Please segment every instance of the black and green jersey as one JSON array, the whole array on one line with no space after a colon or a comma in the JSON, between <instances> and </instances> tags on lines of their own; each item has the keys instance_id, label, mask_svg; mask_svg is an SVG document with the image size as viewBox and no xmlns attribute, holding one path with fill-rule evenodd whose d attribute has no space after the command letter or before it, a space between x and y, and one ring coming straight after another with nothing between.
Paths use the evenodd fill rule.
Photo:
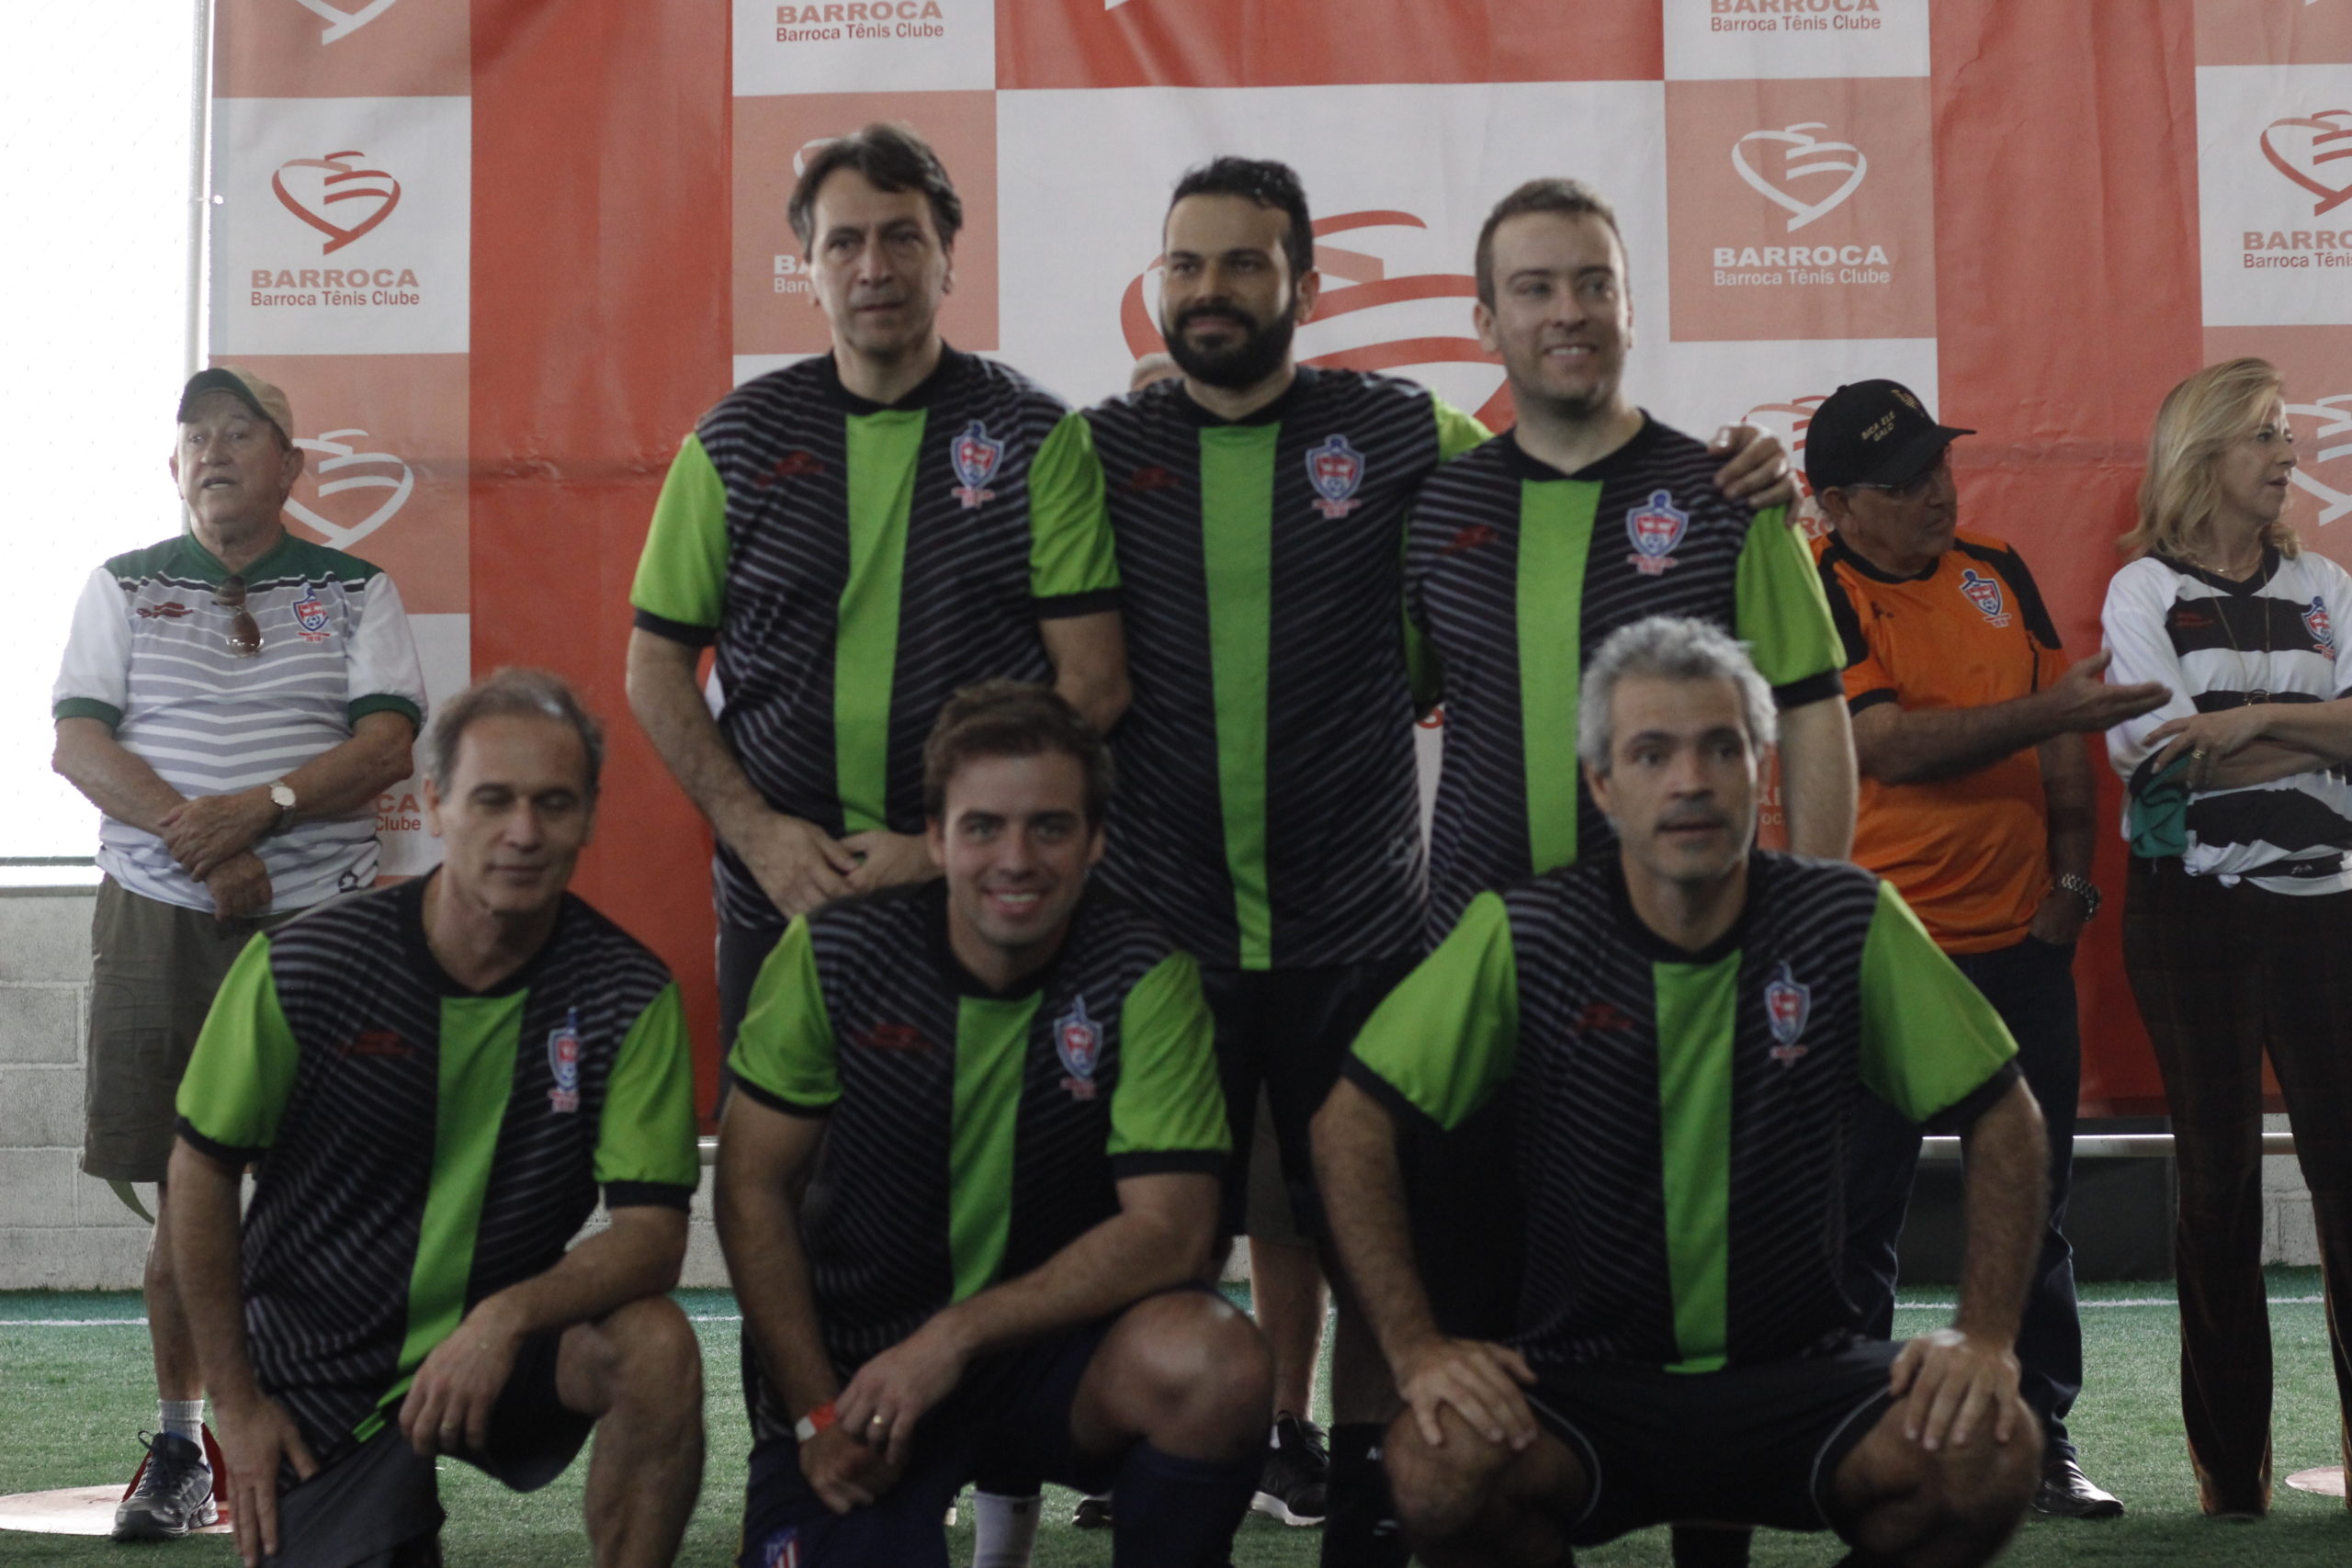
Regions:
<instances>
[{"instance_id":1,"label":"black and green jersey","mask_svg":"<svg viewBox=\"0 0 2352 1568\"><path fill-rule=\"evenodd\" d=\"M180 1136L231 1167L261 1162L242 1241L244 1320L253 1366L262 1389L288 1407L322 1463L374 1434L424 1359L477 1302L552 1268L602 1197L608 1207L657 1203L685 1209L699 1177L689 1044L677 987L659 959L581 900L567 896L552 939L522 970L491 993L467 992L443 972L424 942L423 879L334 902L250 942L222 984L177 1092Z\"/></svg>"},{"instance_id":2,"label":"black and green jersey","mask_svg":"<svg viewBox=\"0 0 2352 1568\"><path fill-rule=\"evenodd\" d=\"M1220 1172L1230 1145L1196 964L1140 914L1093 891L1084 898L1057 959L1012 994L993 994L968 975L948 947L944 886L936 882L837 903L794 920L762 970L730 1059L739 1091L778 1111L829 1119L820 1154L802 1210L801 1229L824 1341L842 1378L950 1304L1035 1268L1118 1210L1116 1180L1164 1171ZM756 1436L785 1437L800 1413L785 1409L763 1376L747 1337L744 1377Z\"/></svg>"},{"instance_id":3,"label":"black and green jersey","mask_svg":"<svg viewBox=\"0 0 2352 1568\"><path fill-rule=\"evenodd\" d=\"M1849 864L1758 852L1751 861L1747 905L1735 928L1708 950L1689 953L1659 940L1634 916L1614 854L1475 897L1458 927L1374 1013L1344 1071L1394 1111L1452 1129L1498 1092L1513 1097L1516 1168L1526 1208L1525 1273L1513 1343L1539 1368L1605 1361L1693 1372L1796 1356L1855 1327L1859 1316L1840 1286L1848 1136L1860 1086L1918 1123L1964 1127L2015 1080L2014 1044L1996 1012L1939 950L1892 887Z\"/></svg>"},{"instance_id":4,"label":"black and green jersey","mask_svg":"<svg viewBox=\"0 0 2352 1568\"><path fill-rule=\"evenodd\" d=\"M1088 423L1050 394L1005 366L950 349L921 388L887 408L846 391L829 355L802 362L740 386L707 412L672 464L631 591L638 627L697 647L716 640L721 728L753 784L772 807L838 835L871 829L922 831L921 749L954 690L987 677L1052 680L1037 622L1116 608L1117 576ZM729 923L779 930L785 921L733 852L721 845L715 872L720 917Z\"/></svg>"},{"instance_id":5,"label":"black and green jersey","mask_svg":"<svg viewBox=\"0 0 2352 1568\"><path fill-rule=\"evenodd\" d=\"M1302 368L1283 397L1239 423L1208 414L1172 378L1088 411L1103 468L1121 575L1133 702L1116 739L1122 777L1102 874L1164 923L1205 964L1254 970L1351 964L1408 954L1418 943L1424 891L1411 696L1398 602L1406 508L1415 490L1443 459L1486 438L1483 427L1410 381L1361 373Z\"/></svg>"},{"instance_id":6,"label":"black and green jersey","mask_svg":"<svg viewBox=\"0 0 2352 1568\"><path fill-rule=\"evenodd\" d=\"M1616 452L1571 476L1529 457L1507 433L1433 475L1414 506L1405 570L1408 613L1431 659L1419 672L1424 700L1442 695L1445 710L1442 768L1430 834L1429 941L1442 939L1476 893L1565 864L1608 840L1605 820L1584 789L1577 755L1578 694L1585 658L1616 629L1656 615L1691 616L1719 624L1745 640L1783 708L1838 695L1842 650L1808 552L1777 507L1756 514L1715 488L1718 463L1700 442L1645 417L1638 434Z\"/></svg>"}]
</instances>

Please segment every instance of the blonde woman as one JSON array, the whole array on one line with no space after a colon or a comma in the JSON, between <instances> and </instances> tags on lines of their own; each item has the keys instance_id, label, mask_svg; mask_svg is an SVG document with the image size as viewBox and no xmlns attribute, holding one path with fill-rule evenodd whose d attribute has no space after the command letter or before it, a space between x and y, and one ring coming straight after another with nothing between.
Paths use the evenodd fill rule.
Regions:
<instances>
[{"instance_id":1,"label":"blonde woman","mask_svg":"<svg viewBox=\"0 0 2352 1568\"><path fill-rule=\"evenodd\" d=\"M2109 757L2125 782L2132 854L2124 926L2126 967L2164 1077L2177 1145L2179 1203L2175 1246L2181 1308L2183 1414L2205 1513L2251 1518L2268 1510L2272 1370L2261 1258L2261 1062L2267 1051L2283 1090L2313 1204L2327 1290L2335 1302L2352 1301L2352 787L2339 770L2352 754L2352 652L2336 628L2352 612L2352 573L2302 549L2286 517L2296 461L2277 370L2259 359L2210 366L2172 389L2157 414L2136 526L2120 543L2131 561L2111 581L2102 616L2113 682L2162 681L2175 694L2165 705L2109 731ZM2340 1401L2352 1411L2352 1364L2332 1313L2330 1343Z\"/></svg>"}]
</instances>

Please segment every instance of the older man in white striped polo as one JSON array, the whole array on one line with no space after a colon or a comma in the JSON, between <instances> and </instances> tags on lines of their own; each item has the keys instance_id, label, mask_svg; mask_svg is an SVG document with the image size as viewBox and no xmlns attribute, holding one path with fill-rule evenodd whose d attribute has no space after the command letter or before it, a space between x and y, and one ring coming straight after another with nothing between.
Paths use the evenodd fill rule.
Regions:
<instances>
[{"instance_id":1,"label":"older man in white striped polo","mask_svg":"<svg viewBox=\"0 0 2352 1568\"><path fill-rule=\"evenodd\" d=\"M156 1229L144 1280L159 1395L158 1434L115 1523L116 1539L173 1539L214 1517L197 1357L173 1280L165 1188L177 1082L222 976L254 932L340 893L370 886L378 872L375 797L406 774L425 701L419 662L400 596L390 579L365 561L289 536L280 514L303 462L285 393L243 369L199 371L182 392L172 471L189 518L187 532L98 566L78 602L54 698L55 768L102 810L83 1168L103 1179L157 1182Z\"/></svg>"}]
</instances>

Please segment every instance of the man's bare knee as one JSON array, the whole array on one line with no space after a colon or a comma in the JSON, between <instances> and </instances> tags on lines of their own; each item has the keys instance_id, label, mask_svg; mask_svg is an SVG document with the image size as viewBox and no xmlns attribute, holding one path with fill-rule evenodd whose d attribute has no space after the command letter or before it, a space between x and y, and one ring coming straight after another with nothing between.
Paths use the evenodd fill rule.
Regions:
<instances>
[{"instance_id":1,"label":"man's bare knee","mask_svg":"<svg viewBox=\"0 0 2352 1568\"><path fill-rule=\"evenodd\" d=\"M1144 1438L1166 1450L1197 1458L1238 1456L1264 1441L1265 1413L1272 1396L1272 1357L1253 1323L1219 1296L1179 1291L1132 1306L1111 1331L1087 1380L1109 1426Z\"/></svg>"},{"instance_id":2,"label":"man's bare knee","mask_svg":"<svg viewBox=\"0 0 2352 1568\"><path fill-rule=\"evenodd\" d=\"M559 1364L559 1393L568 1405L601 1416L622 1409L643 1417L700 1410L703 1393L701 1348L684 1311L667 1297L647 1297L627 1303L595 1323L578 1325L565 1335Z\"/></svg>"},{"instance_id":3,"label":"man's bare knee","mask_svg":"<svg viewBox=\"0 0 2352 1568\"><path fill-rule=\"evenodd\" d=\"M1417 1416L1409 1409L1396 1418L1387 1430L1383 1454L1399 1521L1408 1540L1423 1544L1442 1542L1472 1530L1496 1504L1502 1476L1515 1456L1508 1447L1488 1442L1448 1408L1441 1408L1439 1417L1446 1441L1433 1446L1422 1436Z\"/></svg>"}]
</instances>

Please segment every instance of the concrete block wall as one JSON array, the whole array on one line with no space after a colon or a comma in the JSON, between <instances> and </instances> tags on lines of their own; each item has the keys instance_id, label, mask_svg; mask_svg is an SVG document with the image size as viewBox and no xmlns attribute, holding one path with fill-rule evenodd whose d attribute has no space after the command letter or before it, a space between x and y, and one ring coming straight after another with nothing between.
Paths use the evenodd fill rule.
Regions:
<instances>
[{"instance_id":1,"label":"concrete block wall","mask_svg":"<svg viewBox=\"0 0 2352 1568\"><path fill-rule=\"evenodd\" d=\"M109 1187L79 1172L89 969L88 935L95 896L86 888L50 892L11 889L0 893L0 1289L135 1289L140 1282L149 1231L119 1201ZM2265 1163L2266 1258L2309 1265L2318 1260L2309 1196L2291 1158L2271 1158ZM712 1225L707 1172L694 1206L684 1283L716 1288L727 1282ZM2268 1125L2285 1131L2285 1118L2272 1117ZM153 1189L139 1193L152 1210Z\"/></svg>"}]
</instances>

